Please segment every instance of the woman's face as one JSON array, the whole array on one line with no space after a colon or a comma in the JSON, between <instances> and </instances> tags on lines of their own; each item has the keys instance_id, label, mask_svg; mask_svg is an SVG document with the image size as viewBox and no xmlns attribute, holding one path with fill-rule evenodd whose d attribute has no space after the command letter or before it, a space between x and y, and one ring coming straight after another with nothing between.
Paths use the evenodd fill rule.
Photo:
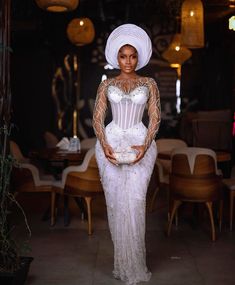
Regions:
<instances>
[{"instance_id":1,"label":"woman's face","mask_svg":"<svg viewBox=\"0 0 235 285\"><path fill-rule=\"evenodd\" d=\"M125 73L133 73L135 70L138 63L138 55L137 51L133 46L129 45L125 45L121 47L118 53L118 63L121 70L122 71Z\"/></svg>"}]
</instances>

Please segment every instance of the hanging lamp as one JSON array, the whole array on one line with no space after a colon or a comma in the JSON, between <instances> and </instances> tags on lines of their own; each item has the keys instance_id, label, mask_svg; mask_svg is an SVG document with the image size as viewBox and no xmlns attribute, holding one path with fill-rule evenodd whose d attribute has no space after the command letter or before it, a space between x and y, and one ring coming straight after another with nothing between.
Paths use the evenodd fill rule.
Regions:
<instances>
[{"instance_id":1,"label":"hanging lamp","mask_svg":"<svg viewBox=\"0 0 235 285\"><path fill-rule=\"evenodd\" d=\"M185 0L182 5L181 12L181 28L182 44L187 47L190 48L200 48L204 47L204 15L203 6L201 0Z\"/></svg>"},{"instance_id":2,"label":"hanging lamp","mask_svg":"<svg viewBox=\"0 0 235 285\"><path fill-rule=\"evenodd\" d=\"M95 36L95 31L94 26L92 22L89 18L75 18L68 24L67 29L67 35L69 39L74 45L81 46L88 44L92 42Z\"/></svg>"},{"instance_id":3,"label":"hanging lamp","mask_svg":"<svg viewBox=\"0 0 235 285\"><path fill-rule=\"evenodd\" d=\"M171 43L167 49L163 52L162 57L167 60L170 64L171 67L178 68L188 59L192 56L192 52L187 48L181 45L181 34L177 33L178 34L175 34Z\"/></svg>"},{"instance_id":4,"label":"hanging lamp","mask_svg":"<svg viewBox=\"0 0 235 285\"><path fill-rule=\"evenodd\" d=\"M181 98L180 91L181 71L181 67L184 62L191 57L192 53L189 49L181 45L181 34L177 32L174 36L172 41L167 49L163 52L162 57L167 60L170 64L171 67L176 69L177 74L176 87L176 107L177 113L181 113Z\"/></svg>"},{"instance_id":5,"label":"hanging lamp","mask_svg":"<svg viewBox=\"0 0 235 285\"><path fill-rule=\"evenodd\" d=\"M64 12L71 11L76 9L79 3L79 0L36 0L37 5L41 8L48 11L53 12Z\"/></svg>"}]
</instances>

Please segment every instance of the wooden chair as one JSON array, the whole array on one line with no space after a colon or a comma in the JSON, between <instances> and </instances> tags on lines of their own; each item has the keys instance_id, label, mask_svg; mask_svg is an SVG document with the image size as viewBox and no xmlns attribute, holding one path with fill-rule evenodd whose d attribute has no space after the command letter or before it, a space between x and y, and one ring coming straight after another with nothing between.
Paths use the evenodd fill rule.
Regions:
<instances>
[{"instance_id":1,"label":"wooden chair","mask_svg":"<svg viewBox=\"0 0 235 285\"><path fill-rule=\"evenodd\" d=\"M33 165L29 163L17 163L17 161L12 170L11 179L11 187L13 187L13 190L15 194L22 193L37 193L42 192L51 194L51 199L54 197L52 191L53 179L54 181L53 176L47 176L47 180L42 179L40 176L38 168Z\"/></svg>"},{"instance_id":2,"label":"wooden chair","mask_svg":"<svg viewBox=\"0 0 235 285\"><path fill-rule=\"evenodd\" d=\"M161 153L167 152L171 152L175 149L185 147L187 147L187 143L184 141L180 139L166 138L156 139L157 150L158 154ZM164 173L170 174L169 173L171 169L171 160L167 160L161 159L157 157L157 160L162 164Z\"/></svg>"},{"instance_id":3,"label":"wooden chair","mask_svg":"<svg viewBox=\"0 0 235 285\"><path fill-rule=\"evenodd\" d=\"M215 232L214 219L212 211L212 206L214 202L219 201L220 206L219 215L219 225L221 230L223 205L222 196L222 177L218 174L221 173L217 170L216 157L215 152L209 149L189 147L187 148L176 149L172 154L172 170L170 176L170 181L169 185L170 197L172 204L170 211L170 219L168 224L167 235L169 236L171 231L172 221L179 206L185 201L199 203L205 203L207 207L209 214L211 225L211 231L212 241L215 241Z\"/></svg>"},{"instance_id":4,"label":"wooden chair","mask_svg":"<svg viewBox=\"0 0 235 285\"><path fill-rule=\"evenodd\" d=\"M27 163L30 162L30 159L24 156L22 153L20 148L16 142L12 140L11 139L9 143L10 145L10 152L14 159L15 159L19 162L23 162Z\"/></svg>"},{"instance_id":5,"label":"wooden chair","mask_svg":"<svg viewBox=\"0 0 235 285\"><path fill-rule=\"evenodd\" d=\"M93 147L87 152L82 164L78 166L70 166L65 169L62 174L62 180L54 183L55 194L59 192L63 195L66 195L74 197L83 197L86 203L88 215L88 234L91 235L92 233L92 211L91 206L92 198L100 194L103 194L103 191L100 179L99 172L95 157L95 148ZM52 218L54 224L55 221L55 196L52 200L52 205L53 213Z\"/></svg>"},{"instance_id":6,"label":"wooden chair","mask_svg":"<svg viewBox=\"0 0 235 285\"><path fill-rule=\"evenodd\" d=\"M59 141L59 139L52 133L48 131L46 131L43 136L44 136L44 138L46 145L47 148L55 148L57 144Z\"/></svg>"},{"instance_id":7,"label":"wooden chair","mask_svg":"<svg viewBox=\"0 0 235 285\"><path fill-rule=\"evenodd\" d=\"M47 175L40 170L37 166L32 164L29 158L25 157L22 153L17 143L11 140L10 141L10 152L15 160L14 166L12 170L11 179L11 185L15 194L22 193L22 192L27 193L36 193L43 192L52 193L52 185L55 178L51 175ZM53 195L50 196L53 198Z\"/></svg>"}]
</instances>

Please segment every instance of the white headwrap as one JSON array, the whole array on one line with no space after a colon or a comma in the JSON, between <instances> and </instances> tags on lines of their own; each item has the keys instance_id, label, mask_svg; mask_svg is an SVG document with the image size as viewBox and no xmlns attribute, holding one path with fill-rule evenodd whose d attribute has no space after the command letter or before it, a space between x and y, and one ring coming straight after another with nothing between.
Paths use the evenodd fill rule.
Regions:
<instances>
[{"instance_id":1,"label":"white headwrap","mask_svg":"<svg viewBox=\"0 0 235 285\"><path fill-rule=\"evenodd\" d=\"M150 39L147 33L141 28L133 24L125 24L118 27L112 31L108 38L105 49L105 55L107 62L115 68L120 69L118 65L118 61L117 59L119 50L122 46L127 44L133 46L137 50L138 54L138 64L136 70L140 69L146 65L147 65L149 61L152 54L152 44Z\"/></svg>"}]
</instances>

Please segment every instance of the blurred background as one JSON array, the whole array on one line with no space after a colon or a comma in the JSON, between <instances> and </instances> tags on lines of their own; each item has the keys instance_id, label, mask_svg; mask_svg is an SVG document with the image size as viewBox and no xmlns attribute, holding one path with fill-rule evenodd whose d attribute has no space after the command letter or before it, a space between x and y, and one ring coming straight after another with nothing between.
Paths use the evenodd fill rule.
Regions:
<instances>
[{"instance_id":1,"label":"blurred background","mask_svg":"<svg viewBox=\"0 0 235 285\"><path fill-rule=\"evenodd\" d=\"M13 51L11 55L12 115L13 128L12 136L25 154L31 149L45 147L44 132L49 131L56 135L59 140L64 136L70 137L74 135L74 120L77 121L77 134L80 139L94 136L91 122L97 87L103 78L115 76L118 72L109 68L105 60L104 53L105 42L110 32L119 25L125 23L133 23L139 25L145 29L151 38L153 45L153 54L148 66L138 73L152 77L157 81L161 96L162 121L158 137L182 137L189 145L193 144L188 120L198 111L219 110L230 109L233 117L235 106L235 31L229 28L229 19L235 14L234 1L222 0L202 0L204 22L203 26L204 40L201 46L186 49L179 58L167 53L176 35L182 32L181 0L148 0L144 1L136 0L80 0L76 9L68 12L51 12L39 7L41 3L51 1L11 0L11 46ZM84 31L78 31L81 27L77 21L85 20ZM180 64L177 68L169 66L175 60ZM107 120L111 117L108 113Z\"/></svg>"}]
</instances>

